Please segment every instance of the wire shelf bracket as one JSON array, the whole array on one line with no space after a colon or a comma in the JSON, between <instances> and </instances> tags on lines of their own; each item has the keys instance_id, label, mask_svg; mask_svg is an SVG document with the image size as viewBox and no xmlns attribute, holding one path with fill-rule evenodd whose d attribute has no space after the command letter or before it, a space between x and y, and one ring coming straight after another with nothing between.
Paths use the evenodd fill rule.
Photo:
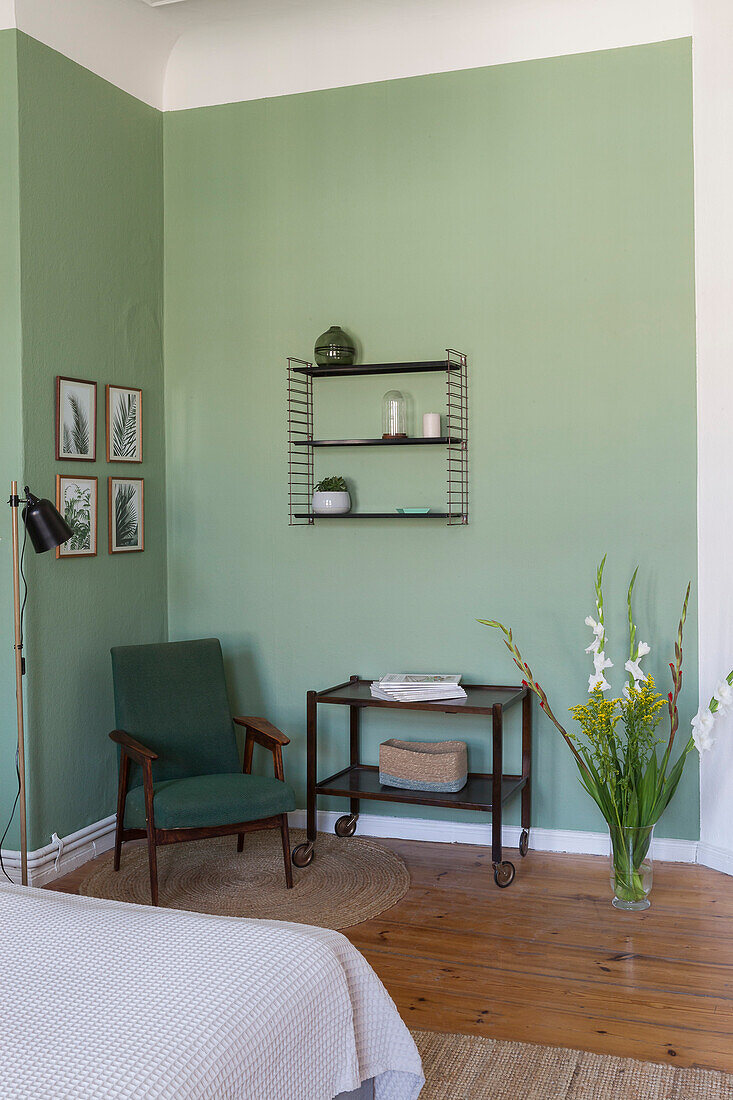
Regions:
<instances>
[{"instance_id":1,"label":"wire shelf bracket","mask_svg":"<svg viewBox=\"0 0 733 1100\"><path fill-rule=\"evenodd\" d=\"M287 361L287 419L288 441L288 510L290 526L314 524L314 517L309 513L314 487L314 450L312 446L303 447L302 443L312 443L314 422L313 401L313 379L311 375L303 372L303 368L311 368L312 364L290 356ZM309 511L304 516L303 509L304 501Z\"/></svg>"}]
</instances>

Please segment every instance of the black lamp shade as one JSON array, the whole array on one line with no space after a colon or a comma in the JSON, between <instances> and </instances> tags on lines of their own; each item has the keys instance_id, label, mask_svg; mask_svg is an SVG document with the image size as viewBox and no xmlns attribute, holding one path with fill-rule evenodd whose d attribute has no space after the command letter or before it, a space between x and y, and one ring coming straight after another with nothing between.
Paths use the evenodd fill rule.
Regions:
<instances>
[{"instance_id":1,"label":"black lamp shade","mask_svg":"<svg viewBox=\"0 0 733 1100\"><path fill-rule=\"evenodd\" d=\"M25 492L27 502L22 514L23 519L34 549L36 553L41 553L54 548L66 542L73 536L73 532L56 508L48 499L40 499L34 496L26 485Z\"/></svg>"}]
</instances>

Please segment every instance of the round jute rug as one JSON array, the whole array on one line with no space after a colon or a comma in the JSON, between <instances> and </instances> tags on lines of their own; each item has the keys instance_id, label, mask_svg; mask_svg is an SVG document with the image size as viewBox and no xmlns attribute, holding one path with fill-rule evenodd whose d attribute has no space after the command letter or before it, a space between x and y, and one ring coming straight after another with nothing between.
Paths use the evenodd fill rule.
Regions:
<instances>
[{"instance_id":1,"label":"round jute rug","mask_svg":"<svg viewBox=\"0 0 733 1100\"><path fill-rule=\"evenodd\" d=\"M385 847L361 837L341 838L327 834L318 834L315 858L308 868L293 868L294 889L286 889L279 831L266 830L246 834L244 852L238 854L236 836L176 844L157 848L160 906L220 915L281 920L339 929L368 920L399 902L410 886L410 875L401 857ZM143 844L123 845L120 872L114 872L112 851L95 863L80 883L79 894L141 904L150 904L147 846ZM305 831L292 830L291 848L305 840Z\"/></svg>"}]
</instances>

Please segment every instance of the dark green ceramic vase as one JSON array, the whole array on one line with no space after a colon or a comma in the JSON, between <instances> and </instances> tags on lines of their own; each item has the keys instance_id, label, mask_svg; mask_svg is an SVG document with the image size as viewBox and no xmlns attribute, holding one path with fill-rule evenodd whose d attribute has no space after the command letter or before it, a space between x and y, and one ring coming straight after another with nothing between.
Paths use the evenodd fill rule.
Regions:
<instances>
[{"instance_id":1,"label":"dark green ceramic vase","mask_svg":"<svg viewBox=\"0 0 733 1100\"><path fill-rule=\"evenodd\" d=\"M331 326L327 331L320 335L316 341L314 351L315 362L319 366L350 366L354 364L355 356L355 345L349 336L338 326Z\"/></svg>"}]
</instances>

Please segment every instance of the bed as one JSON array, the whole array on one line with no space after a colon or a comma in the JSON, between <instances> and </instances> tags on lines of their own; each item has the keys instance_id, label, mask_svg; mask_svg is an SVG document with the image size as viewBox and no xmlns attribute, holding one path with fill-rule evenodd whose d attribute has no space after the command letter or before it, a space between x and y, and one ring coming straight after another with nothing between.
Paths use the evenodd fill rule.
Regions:
<instances>
[{"instance_id":1,"label":"bed","mask_svg":"<svg viewBox=\"0 0 733 1100\"><path fill-rule=\"evenodd\" d=\"M0 1097L16 1100L320 1100L372 1097L376 1100L415 1100L424 1080L418 1051L388 994L366 960L342 935L333 931L283 922L221 917L114 902L10 885L0 887L0 963L2 970L0 1001Z\"/></svg>"}]
</instances>

